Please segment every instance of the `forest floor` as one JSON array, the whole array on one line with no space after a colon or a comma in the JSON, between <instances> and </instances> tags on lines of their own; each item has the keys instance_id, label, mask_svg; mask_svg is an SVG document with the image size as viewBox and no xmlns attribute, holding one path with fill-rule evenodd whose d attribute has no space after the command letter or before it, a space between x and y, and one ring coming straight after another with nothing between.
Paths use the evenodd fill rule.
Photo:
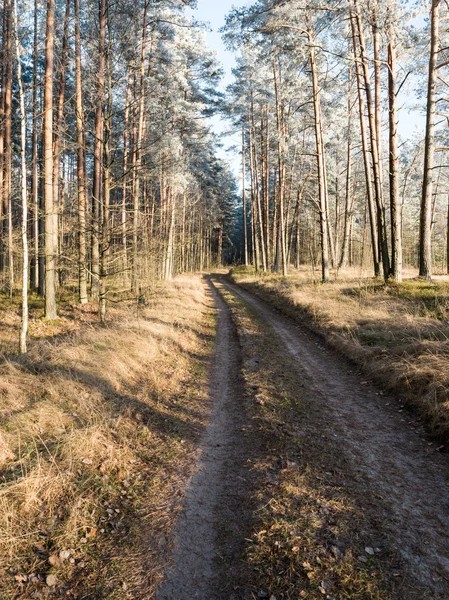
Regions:
<instances>
[{"instance_id":1,"label":"forest floor","mask_svg":"<svg viewBox=\"0 0 449 600\"><path fill-rule=\"evenodd\" d=\"M180 277L171 284L159 285L147 294L146 305L119 301L110 306L106 328L99 325L95 305L77 306L68 297L61 299L58 321L44 322L41 299L33 298L29 354L23 357L17 355L18 309L12 308L8 298L2 299L0 383L0 594L1 600L41 598L151 599L170 556L174 526L182 507L183 490L195 465L199 441L209 417L208 378L215 328L214 305L200 276Z\"/></svg>"},{"instance_id":2,"label":"forest floor","mask_svg":"<svg viewBox=\"0 0 449 600\"><path fill-rule=\"evenodd\" d=\"M262 597L271 600L347 600L449 600L449 533L446 528L449 505L449 466L441 444L431 441L419 417L408 412L400 399L374 386L350 363L306 327L252 293L221 275L181 277L148 293L146 305L118 304L111 310L107 327L98 326L94 306L78 307L66 299L58 322L44 323L38 300L33 308L33 336L28 357L12 354L17 317L6 299L0 340L4 353L0 369L0 599L63 598L94 600L254 600ZM253 280L244 284L263 294ZM270 303L280 295L267 292ZM234 277L249 277L240 271Z\"/></svg>"}]
</instances>

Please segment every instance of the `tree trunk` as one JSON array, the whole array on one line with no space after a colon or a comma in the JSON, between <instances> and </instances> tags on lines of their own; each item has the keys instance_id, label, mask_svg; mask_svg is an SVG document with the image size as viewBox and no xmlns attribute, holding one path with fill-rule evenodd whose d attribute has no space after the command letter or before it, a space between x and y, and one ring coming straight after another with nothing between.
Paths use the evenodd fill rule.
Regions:
<instances>
[{"instance_id":1,"label":"tree trunk","mask_svg":"<svg viewBox=\"0 0 449 600\"><path fill-rule=\"evenodd\" d=\"M86 304L88 301L86 267L86 255L87 251L86 236L86 216L87 194L85 163L85 145L82 79L81 45L79 0L74 0L75 20L75 80L77 143L77 175L78 197L78 256L79 266L78 270L79 282L79 299L81 304Z\"/></svg>"},{"instance_id":2,"label":"tree trunk","mask_svg":"<svg viewBox=\"0 0 449 600\"><path fill-rule=\"evenodd\" d=\"M5 68L4 95L5 130L4 141L4 182L3 186L4 194L4 215L7 217L8 247L7 258L9 281L8 285L10 296L13 292L14 280L14 269L12 219L12 213L11 164L12 158L11 154L12 142L12 34L12 7L11 0L5 0L5 38L4 42L5 50L5 59L6 63Z\"/></svg>"},{"instance_id":3,"label":"tree trunk","mask_svg":"<svg viewBox=\"0 0 449 600\"><path fill-rule=\"evenodd\" d=\"M330 280L329 269L329 251L328 244L329 242L327 204L327 196L325 170L325 163L323 154L321 109L316 62L315 51L312 45L310 52L310 59L312 78L314 117L316 144L316 152L318 176L319 201L320 221L321 249L322 282L326 283ZM309 39L311 42L311 37L309 33Z\"/></svg>"},{"instance_id":4,"label":"tree trunk","mask_svg":"<svg viewBox=\"0 0 449 600\"><path fill-rule=\"evenodd\" d=\"M145 0L142 28L140 65L139 106L136 148L135 175L135 185L133 203L134 214L133 223L133 259L131 283L131 290L135 295L138 290L138 276L137 271L138 263L138 221L140 201L140 183L142 163L142 153L144 126L145 92L145 66L146 44L147 14L149 0Z\"/></svg>"},{"instance_id":5,"label":"tree trunk","mask_svg":"<svg viewBox=\"0 0 449 600\"><path fill-rule=\"evenodd\" d=\"M419 249L419 275L429 280L432 278L432 250L431 239L432 217L433 177L435 142L436 87L437 77L437 63L439 39L439 12L440 0L432 0L430 17L431 25L431 33L429 65L426 120L424 160L424 171L421 203Z\"/></svg>"},{"instance_id":6,"label":"tree trunk","mask_svg":"<svg viewBox=\"0 0 449 600\"><path fill-rule=\"evenodd\" d=\"M245 131L243 126L242 128L242 192L243 214L243 231L244 253L244 263L246 267L249 263L248 254L247 215L247 210L246 187L246 161L245 138Z\"/></svg>"},{"instance_id":7,"label":"tree trunk","mask_svg":"<svg viewBox=\"0 0 449 600\"><path fill-rule=\"evenodd\" d=\"M39 290L39 176L38 153L38 93L37 85L38 53L38 0L34 0L34 31L33 54L33 73L32 112L32 141L31 174L31 198L33 214L33 249L32 272L31 284L33 289Z\"/></svg>"},{"instance_id":8,"label":"tree trunk","mask_svg":"<svg viewBox=\"0 0 449 600\"><path fill-rule=\"evenodd\" d=\"M344 227L341 254L339 264L339 268L344 269L347 267L349 256L350 226L353 216L352 216L354 201L354 196L351 192L352 182L352 101L353 79L353 72L351 66L348 70L348 89L347 110L348 114L347 137L347 166L346 173L345 196L345 204Z\"/></svg>"},{"instance_id":9,"label":"tree trunk","mask_svg":"<svg viewBox=\"0 0 449 600\"><path fill-rule=\"evenodd\" d=\"M129 112L131 100L131 75L129 72L127 83L124 119L123 144L123 171L122 194L121 219L122 246L123 254L123 266L125 279L128 281L128 255L127 222L128 185L128 156L129 134Z\"/></svg>"},{"instance_id":10,"label":"tree trunk","mask_svg":"<svg viewBox=\"0 0 449 600\"><path fill-rule=\"evenodd\" d=\"M94 158L93 181L92 210L92 227L91 256L92 264L91 268L92 276L92 283L91 287L93 296L97 298L99 293L100 264L100 240L101 218L102 190L104 142L103 138L104 134L105 58L106 20L107 0L99 0L99 29L98 62L97 88L96 92Z\"/></svg>"},{"instance_id":11,"label":"tree trunk","mask_svg":"<svg viewBox=\"0 0 449 600\"><path fill-rule=\"evenodd\" d=\"M20 351L23 355L27 350L28 312L29 258L28 251L28 216L27 193L26 135L26 122L25 95L23 86L21 62L21 50L18 35L17 12L16 0L14 0L13 15L14 33L17 67L17 76L19 92L20 121L21 123L20 132L21 148L20 155L21 157L20 182L22 209L22 216L21 231L23 256L22 275L22 302L21 319L20 342Z\"/></svg>"},{"instance_id":12,"label":"tree trunk","mask_svg":"<svg viewBox=\"0 0 449 600\"><path fill-rule=\"evenodd\" d=\"M280 263L282 266L282 273L284 277L288 275L287 262L285 219L284 205L285 185L285 168L283 156L283 132L282 119L279 94L279 87L275 59L273 59L273 70L275 90L277 129L278 161L278 174L279 180L278 199L278 215L276 252L275 271L279 271Z\"/></svg>"},{"instance_id":13,"label":"tree trunk","mask_svg":"<svg viewBox=\"0 0 449 600\"><path fill-rule=\"evenodd\" d=\"M399 200L398 151L397 124L397 85L396 76L397 72L396 59L396 37L392 20L389 28L388 61L389 72L388 79L389 113L389 169L390 191L391 228L392 250L392 256L391 275L397 283L402 281L402 226L401 209Z\"/></svg>"},{"instance_id":14,"label":"tree trunk","mask_svg":"<svg viewBox=\"0 0 449 600\"><path fill-rule=\"evenodd\" d=\"M107 301L107 287L108 263L110 239L109 232L109 221L111 186L111 154L110 150L111 130L112 108L112 91L111 70L108 52L108 109L104 121L104 157L103 180L103 215L101 233L100 253L99 308L99 318L101 323L104 324L106 319Z\"/></svg>"},{"instance_id":15,"label":"tree trunk","mask_svg":"<svg viewBox=\"0 0 449 600\"><path fill-rule=\"evenodd\" d=\"M388 246L385 217L385 208L383 202L381 169L379 153L379 145L377 137L376 119L374 110L370 76L362 23L360 13L358 6L358 0L353 0L353 5L354 9L349 9L354 11L355 20L359 42L360 54L367 104L369 129L374 181L375 198L377 211L378 235L381 250L381 254L384 278L388 280L389 274L389 259ZM356 51L354 56L358 57Z\"/></svg>"},{"instance_id":16,"label":"tree trunk","mask_svg":"<svg viewBox=\"0 0 449 600\"><path fill-rule=\"evenodd\" d=\"M71 0L66 0L66 5L64 22L63 39L61 53L61 67L58 94L58 99L56 105L54 125L53 162L53 184L54 188L53 192L54 214L54 227L53 234L55 239L54 241L56 252L55 261L59 255L58 232L59 226L58 217L62 210L60 198L60 179L59 175L61 155L61 147L64 112L64 101L66 82L66 71L68 52L68 41Z\"/></svg>"},{"instance_id":17,"label":"tree trunk","mask_svg":"<svg viewBox=\"0 0 449 600\"><path fill-rule=\"evenodd\" d=\"M357 40L356 25L356 20L352 5L350 11L350 16L356 72L356 77L358 92L359 109L362 150L364 165L368 208L370 220L371 241L373 258L374 274L377 278L380 274L380 267L379 250L376 214L371 179L371 171L368 148L365 120L365 108L362 90L362 77L359 58L359 52Z\"/></svg>"},{"instance_id":18,"label":"tree trunk","mask_svg":"<svg viewBox=\"0 0 449 600\"><path fill-rule=\"evenodd\" d=\"M44 98L44 194L45 220L45 317L51 320L57 318L56 295L56 254L54 229L55 221L55 211L53 195L53 82L54 60L54 30L55 0L47 0L46 38L45 51L45 75Z\"/></svg>"}]
</instances>

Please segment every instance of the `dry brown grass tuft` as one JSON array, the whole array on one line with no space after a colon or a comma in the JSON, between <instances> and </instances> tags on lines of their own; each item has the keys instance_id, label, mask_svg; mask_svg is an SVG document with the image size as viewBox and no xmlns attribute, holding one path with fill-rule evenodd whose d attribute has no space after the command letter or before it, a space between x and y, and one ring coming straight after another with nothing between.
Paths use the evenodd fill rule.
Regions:
<instances>
[{"instance_id":1,"label":"dry brown grass tuft","mask_svg":"<svg viewBox=\"0 0 449 600\"><path fill-rule=\"evenodd\" d=\"M207 373L213 336L213 310L200 276L185 276L150 292L145 306L118 304L110 311L108 327L99 327L94 309L66 305L58 322L47 324L34 314L33 336L29 354L23 358L9 353L0 365L0 598L41 598L51 595L79 598L150 598L170 549L172 527L181 505L181 491L194 464L196 443L207 418ZM0 331L2 348L14 349Z\"/></svg>"},{"instance_id":2,"label":"dry brown grass tuft","mask_svg":"<svg viewBox=\"0 0 449 600\"><path fill-rule=\"evenodd\" d=\"M260 276L237 268L232 275L235 280L325 338L327 342L362 367L364 371L387 389L394 391L415 407L430 425L431 429L437 436L447 439L449 434L449 283L442 277L436 282L426 282L411 278L400 285L384 283L370 278L354 278L354 271L338 274L338 279L327 285L312 283L308 277L310 273L305 269L287 278L272 275Z\"/></svg>"}]
</instances>

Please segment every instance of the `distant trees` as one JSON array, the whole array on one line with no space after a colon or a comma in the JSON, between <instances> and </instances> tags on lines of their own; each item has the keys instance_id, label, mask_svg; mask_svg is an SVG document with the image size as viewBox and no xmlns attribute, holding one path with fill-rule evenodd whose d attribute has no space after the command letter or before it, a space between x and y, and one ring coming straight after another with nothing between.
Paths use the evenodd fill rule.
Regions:
<instances>
[{"instance_id":1,"label":"distant trees","mask_svg":"<svg viewBox=\"0 0 449 600\"><path fill-rule=\"evenodd\" d=\"M229 168L215 156L217 142L204 118L215 110L220 99L215 90L220 71L211 53L205 47L203 33L186 14L187 0L163 0L159 3L98 0L91 4L80 0L36 0L32 5L21 0L5 0L2 6L0 128L0 277L5 288L12 293L17 282L17 264L23 264L23 324L20 348L26 350L26 310L29 286L45 296L45 317L56 319L58 294L67 285L77 285L80 304L98 300L100 320L104 321L111 288L122 289L137 297L143 293L148 281L157 278L169 279L181 271L198 270L220 264L229 245L235 198L235 182Z\"/></svg>"},{"instance_id":2,"label":"distant trees","mask_svg":"<svg viewBox=\"0 0 449 600\"><path fill-rule=\"evenodd\" d=\"M232 10L227 19L225 37L230 46L241 54L234 83L229 90L228 115L241 127L248 142L245 159L249 165L251 246L251 257L257 268L286 272L289 263L311 262L314 267L321 262L321 281L329 281L329 268L366 263L371 258L374 275L401 282L404 257L403 245L404 235L408 243L405 260L419 265L422 277L430 277L433 257L437 251L442 262L446 259L442 237L449 241L446 223L435 218L443 210L441 202L448 192L445 161L434 162L435 128L439 126L440 152L447 144L443 126L447 121L447 94L436 97L436 86L448 86L440 70L448 64L446 32L438 32L438 13L448 8L438 0L431 0L431 33L406 26L413 15L410 8L395 0L382 3L375 0L350 0L335 2L257 0L250 8ZM401 144L398 132L400 98L411 72L420 70L427 37L431 38L426 140L420 145ZM418 189L419 168L424 175L421 195ZM277 240L271 248L267 247L268 240ZM442 120L435 124L436 114ZM440 240L437 247L431 239Z\"/></svg>"}]
</instances>

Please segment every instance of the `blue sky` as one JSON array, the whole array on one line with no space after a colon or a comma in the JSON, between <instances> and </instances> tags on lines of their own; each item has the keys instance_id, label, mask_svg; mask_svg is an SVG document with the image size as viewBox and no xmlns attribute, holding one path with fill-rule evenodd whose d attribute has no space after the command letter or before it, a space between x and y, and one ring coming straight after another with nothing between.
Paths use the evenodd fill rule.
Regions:
<instances>
[{"instance_id":1,"label":"blue sky","mask_svg":"<svg viewBox=\"0 0 449 600\"><path fill-rule=\"evenodd\" d=\"M224 76L221 83L221 88L223 92L232 81L232 69L235 65L235 58L233 54L226 49L219 32L220 28L225 24L225 15L234 7L239 7L248 5L252 1L248 0L197 0L197 8L193 13L197 19L208 24L211 30L207 32L208 47L216 52L218 60L224 71ZM231 134L227 131L229 124L218 117L211 119L215 132L219 134L223 147L218 154L230 163L237 177L240 170L240 159L238 153L226 150L232 146L239 145L240 141L240 136Z\"/></svg>"},{"instance_id":2,"label":"blue sky","mask_svg":"<svg viewBox=\"0 0 449 600\"><path fill-rule=\"evenodd\" d=\"M232 80L231 70L235 63L232 52L227 51L221 37L219 30L225 23L225 15L234 7L240 7L248 5L248 0L197 0L197 10L193 11L197 19L205 22L209 24L212 30L207 33L208 43L209 47L217 52L217 56L219 61L225 70L225 76L223 82L224 86L228 85Z\"/></svg>"}]
</instances>

